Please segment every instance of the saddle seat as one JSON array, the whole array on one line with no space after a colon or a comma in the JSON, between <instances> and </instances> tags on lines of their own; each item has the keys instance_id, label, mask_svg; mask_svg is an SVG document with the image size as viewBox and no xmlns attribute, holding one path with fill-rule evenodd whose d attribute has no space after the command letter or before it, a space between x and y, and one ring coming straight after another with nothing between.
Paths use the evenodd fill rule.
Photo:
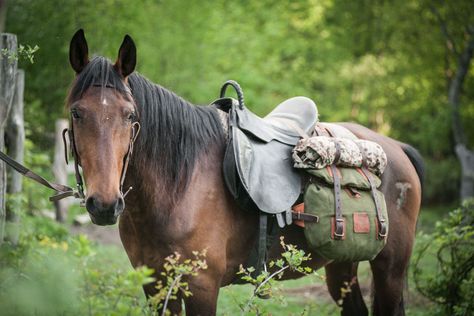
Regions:
<instances>
[{"instance_id":1,"label":"saddle seat","mask_svg":"<svg viewBox=\"0 0 474 316\"><path fill-rule=\"evenodd\" d=\"M268 142L275 140L291 145L295 144L301 136L301 131L307 133L311 132L317 120L318 113L315 103L309 98L298 96L289 99L277 105L275 109L262 119L247 109L239 111L237 124L239 128L247 131L264 142Z\"/></svg>"},{"instance_id":2,"label":"saddle seat","mask_svg":"<svg viewBox=\"0 0 474 316\"><path fill-rule=\"evenodd\" d=\"M213 103L217 108L229 113L229 143L226 151L223 165L224 179L229 190L244 209L255 209L270 214L289 213L301 192L301 177L297 170L293 168L291 153L293 148L301 137L301 131L307 134L311 133L317 121L318 113L315 103L307 97L294 97L283 102L264 118L260 118L245 107L240 107L236 100L229 98L222 98Z\"/></svg>"}]
</instances>

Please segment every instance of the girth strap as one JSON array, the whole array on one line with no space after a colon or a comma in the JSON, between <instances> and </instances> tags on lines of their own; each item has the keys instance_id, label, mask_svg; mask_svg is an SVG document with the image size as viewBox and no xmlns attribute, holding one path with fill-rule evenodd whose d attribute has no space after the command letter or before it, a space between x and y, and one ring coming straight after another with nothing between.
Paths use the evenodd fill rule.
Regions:
<instances>
[{"instance_id":1,"label":"girth strap","mask_svg":"<svg viewBox=\"0 0 474 316\"><path fill-rule=\"evenodd\" d=\"M255 269L259 272L255 272L259 274L260 274L260 272L265 266L267 258L267 235L268 219L268 215L262 212L261 211L259 216L258 241L258 258L257 263Z\"/></svg>"},{"instance_id":2,"label":"girth strap","mask_svg":"<svg viewBox=\"0 0 474 316\"><path fill-rule=\"evenodd\" d=\"M379 228L378 231L378 238L382 239L386 237L387 235L387 226L386 219L383 217L381 209L380 201L376 194L376 186L371 174L364 166L363 168L361 168L362 173L365 175L370 185L371 189L371 194L375 204L377 220Z\"/></svg>"}]
</instances>

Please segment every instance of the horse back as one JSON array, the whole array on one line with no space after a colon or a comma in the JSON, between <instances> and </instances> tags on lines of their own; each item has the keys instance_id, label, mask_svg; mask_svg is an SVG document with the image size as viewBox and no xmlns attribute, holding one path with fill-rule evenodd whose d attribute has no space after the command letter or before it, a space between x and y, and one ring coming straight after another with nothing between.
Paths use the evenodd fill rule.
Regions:
<instances>
[{"instance_id":1,"label":"horse back","mask_svg":"<svg viewBox=\"0 0 474 316\"><path fill-rule=\"evenodd\" d=\"M402 213L406 215L412 224L413 228L416 223L416 219L418 215L421 202L421 186L423 174L423 164L422 159L418 152L414 148L409 145L402 143L391 138L377 133L363 126L353 123L337 123L337 125L345 127L359 138L375 142L382 146L387 156L388 163L382 178L382 184L381 189L385 196L389 213L390 220L398 221L398 214Z\"/></svg>"}]
</instances>

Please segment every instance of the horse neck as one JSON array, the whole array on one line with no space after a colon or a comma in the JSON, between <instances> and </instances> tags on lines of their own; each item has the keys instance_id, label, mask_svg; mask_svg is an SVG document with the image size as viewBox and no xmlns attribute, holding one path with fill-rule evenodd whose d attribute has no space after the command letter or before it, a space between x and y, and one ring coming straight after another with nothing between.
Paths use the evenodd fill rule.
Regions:
<instances>
[{"instance_id":1,"label":"horse neck","mask_svg":"<svg viewBox=\"0 0 474 316\"><path fill-rule=\"evenodd\" d=\"M137 104L144 107L140 110L142 130L137 141L136 148L132 158L130 174L126 176L133 185L140 188L141 199L153 203L155 208L171 210L178 200L187 190L196 168L200 168L202 161L207 161L207 157L215 152L210 148L223 148L224 137L218 116L213 109L206 107L198 107L192 105L176 95L159 86L153 86L154 91L147 91L153 98L145 96L142 101L158 100L162 102L155 103ZM147 115L153 117L143 117Z\"/></svg>"}]
</instances>

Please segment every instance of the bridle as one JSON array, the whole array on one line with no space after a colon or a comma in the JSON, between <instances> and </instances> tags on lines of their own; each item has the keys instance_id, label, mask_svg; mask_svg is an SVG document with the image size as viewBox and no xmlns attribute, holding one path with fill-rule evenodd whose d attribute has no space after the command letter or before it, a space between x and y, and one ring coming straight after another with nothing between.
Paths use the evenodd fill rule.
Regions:
<instances>
[{"instance_id":1,"label":"bridle","mask_svg":"<svg viewBox=\"0 0 474 316\"><path fill-rule=\"evenodd\" d=\"M0 150L0 159L22 175L29 178L46 187L55 191L57 193L48 199L55 202L64 198L72 196L81 200L80 205L85 207L85 199L83 179L82 178L79 167L80 163L80 157L77 151L74 135L74 130L72 112L70 114L70 127L63 130L62 134L65 151L65 159L68 164L68 152L67 147L66 134L68 135L71 148L71 154L74 160L75 174L77 190L75 190L69 186L48 181L44 178L10 157ZM123 198L133 189L130 186L124 194L123 192L123 186L130 159L132 155L134 144L140 131L140 125L138 120L131 123L131 134L127 152L123 158L123 165L121 173L120 186L120 192ZM126 89L125 92L129 95L132 100L134 100L129 87L125 85ZM135 113L138 114L135 102L133 102ZM116 88L112 86L106 85L106 88ZM102 87L102 85L96 85Z\"/></svg>"},{"instance_id":2,"label":"bridle","mask_svg":"<svg viewBox=\"0 0 474 316\"><path fill-rule=\"evenodd\" d=\"M76 197L80 199L80 205L84 207L85 203L84 185L82 176L79 167L81 163L75 140L73 118L72 111L70 114L70 127L63 130L62 135L65 151L65 160L68 165L68 150L67 148L66 133L69 139L71 157L73 157L77 191ZM128 149L123 159L123 166L121 172L120 185L119 190L123 199L133 188L131 185L124 194L123 187L131 156L132 156L134 144L140 131L140 124L137 120L131 123L131 134ZM130 89L127 87L126 93L133 99ZM104 87L116 89L115 87L107 85ZM135 113L136 111L136 106L134 102ZM100 86L99 84L94 86Z\"/></svg>"}]
</instances>

